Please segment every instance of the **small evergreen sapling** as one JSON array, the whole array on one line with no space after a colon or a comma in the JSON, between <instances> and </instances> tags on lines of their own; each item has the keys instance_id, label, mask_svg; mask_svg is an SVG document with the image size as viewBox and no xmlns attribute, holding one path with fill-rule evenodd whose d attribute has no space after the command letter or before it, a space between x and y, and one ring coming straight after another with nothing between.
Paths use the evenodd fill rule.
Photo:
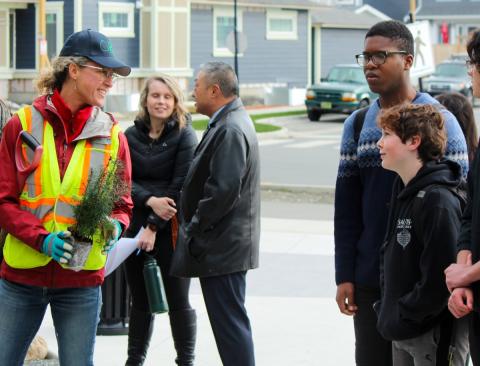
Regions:
<instances>
[{"instance_id":1,"label":"small evergreen sapling","mask_svg":"<svg viewBox=\"0 0 480 366\"><path fill-rule=\"evenodd\" d=\"M115 205L127 191L129 188L127 183L123 178L123 164L117 160L111 160L107 168L92 172L89 176L85 190L84 196L78 205L73 207L74 216L76 220L76 224L69 228L73 236L84 241L92 241L95 231L100 228L105 234L114 229L112 224L108 219Z\"/></svg>"}]
</instances>

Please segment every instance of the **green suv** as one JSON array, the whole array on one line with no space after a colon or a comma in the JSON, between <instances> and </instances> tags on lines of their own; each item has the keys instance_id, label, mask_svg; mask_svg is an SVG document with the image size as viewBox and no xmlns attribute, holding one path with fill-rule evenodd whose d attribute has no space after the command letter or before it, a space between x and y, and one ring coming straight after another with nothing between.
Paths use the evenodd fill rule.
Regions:
<instances>
[{"instance_id":1,"label":"green suv","mask_svg":"<svg viewBox=\"0 0 480 366\"><path fill-rule=\"evenodd\" d=\"M313 85L307 89L305 104L307 109L308 117L310 121L318 121L323 113L345 113L349 114L358 109L368 106L372 100L376 98L377 94L371 92L365 78L362 68L355 64L346 64L344 65L336 65L330 71L327 78L322 80L320 84Z\"/></svg>"}]
</instances>

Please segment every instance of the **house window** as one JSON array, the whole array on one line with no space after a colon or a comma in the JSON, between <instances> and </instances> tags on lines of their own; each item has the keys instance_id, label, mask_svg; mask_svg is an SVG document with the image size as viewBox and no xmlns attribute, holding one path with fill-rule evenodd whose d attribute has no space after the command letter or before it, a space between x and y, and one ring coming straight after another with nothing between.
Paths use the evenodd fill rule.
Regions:
<instances>
[{"instance_id":1,"label":"house window","mask_svg":"<svg viewBox=\"0 0 480 366\"><path fill-rule=\"evenodd\" d=\"M63 44L63 38L64 31L63 26L64 22L63 17L63 2L51 1L46 2L46 27L47 49L47 55L50 60L54 57L56 57L60 51Z\"/></svg>"},{"instance_id":2,"label":"house window","mask_svg":"<svg viewBox=\"0 0 480 366\"><path fill-rule=\"evenodd\" d=\"M214 8L214 57L224 57L233 56L233 54L228 48L228 44L227 40L234 29L234 14L232 9L222 8ZM242 31L242 14L241 10L237 10L237 31L240 32Z\"/></svg>"},{"instance_id":3,"label":"house window","mask_svg":"<svg viewBox=\"0 0 480 366\"><path fill-rule=\"evenodd\" d=\"M267 10L266 16L267 18L266 24L267 22L266 38L269 40L295 40L298 38L297 29L297 12L295 11Z\"/></svg>"},{"instance_id":4,"label":"house window","mask_svg":"<svg viewBox=\"0 0 480 366\"><path fill-rule=\"evenodd\" d=\"M132 38L135 36L134 29L134 3L103 2L99 2L99 31L110 37L125 37Z\"/></svg>"}]
</instances>

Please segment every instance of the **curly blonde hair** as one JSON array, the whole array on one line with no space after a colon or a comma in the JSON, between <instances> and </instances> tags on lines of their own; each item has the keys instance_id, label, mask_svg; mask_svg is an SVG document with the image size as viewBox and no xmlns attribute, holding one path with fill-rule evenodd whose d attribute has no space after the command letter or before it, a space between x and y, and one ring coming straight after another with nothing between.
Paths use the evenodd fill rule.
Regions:
<instances>
[{"instance_id":1,"label":"curly blonde hair","mask_svg":"<svg viewBox=\"0 0 480 366\"><path fill-rule=\"evenodd\" d=\"M140 95L139 107L139 111L136 117L150 125L150 118L146 104L150 85L154 81L158 81L164 84L168 87L174 98L175 104L173 113L171 117L178 122L178 125L180 129L184 128L187 123L187 118L188 112L184 104L184 95L177 81L171 76L164 74L159 74L159 75L151 77L147 79Z\"/></svg>"},{"instance_id":2,"label":"curly blonde hair","mask_svg":"<svg viewBox=\"0 0 480 366\"><path fill-rule=\"evenodd\" d=\"M67 57L57 57L53 59L49 68L42 72L38 79L36 79L35 84L37 89L40 94L51 94L56 89L61 90L63 85L67 78L68 74L68 68L70 64L75 64L81 66L85 65L90 60L85 57L79 57L69 56Z\"/></svg>"},{"instance_id":3,"label":"curly blonde hair","mask_svg":"<svg viewBox=\"0 0 480 366\"><path fill-rule=\"evenodd\" d=\"M382 110L378 118L378 124L380 128L389 130L395 133L404 144L409 139L416 135L420 136L421 142L418 148L418 155L423 163L438 160L443 157L445 151L447 138L446 135L444 118L439 108L433 105L407 104L403 104Z\"/></svg>"}]
</instances>

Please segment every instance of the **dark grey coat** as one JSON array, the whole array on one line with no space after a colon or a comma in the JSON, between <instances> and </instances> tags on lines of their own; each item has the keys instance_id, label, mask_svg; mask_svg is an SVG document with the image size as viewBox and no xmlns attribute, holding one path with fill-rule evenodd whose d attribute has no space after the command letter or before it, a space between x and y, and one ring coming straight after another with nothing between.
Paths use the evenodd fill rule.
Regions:
<instances>
[{"instance_id":1,"label":"dark grey coat","mask_svg":"<svg viewBox=\"0 0 480 366\"><path fill-rule=\"evenodd\" d=\"M185 180L180 200L180 226L178 240L171 267L171 274L180 277L208 277L244 271L258 267L260 226L260 181L259 150L254 126L240 99L236 99L224 107L211 124L197 148L189 171Z\"/></svg>"}]
</instances>

